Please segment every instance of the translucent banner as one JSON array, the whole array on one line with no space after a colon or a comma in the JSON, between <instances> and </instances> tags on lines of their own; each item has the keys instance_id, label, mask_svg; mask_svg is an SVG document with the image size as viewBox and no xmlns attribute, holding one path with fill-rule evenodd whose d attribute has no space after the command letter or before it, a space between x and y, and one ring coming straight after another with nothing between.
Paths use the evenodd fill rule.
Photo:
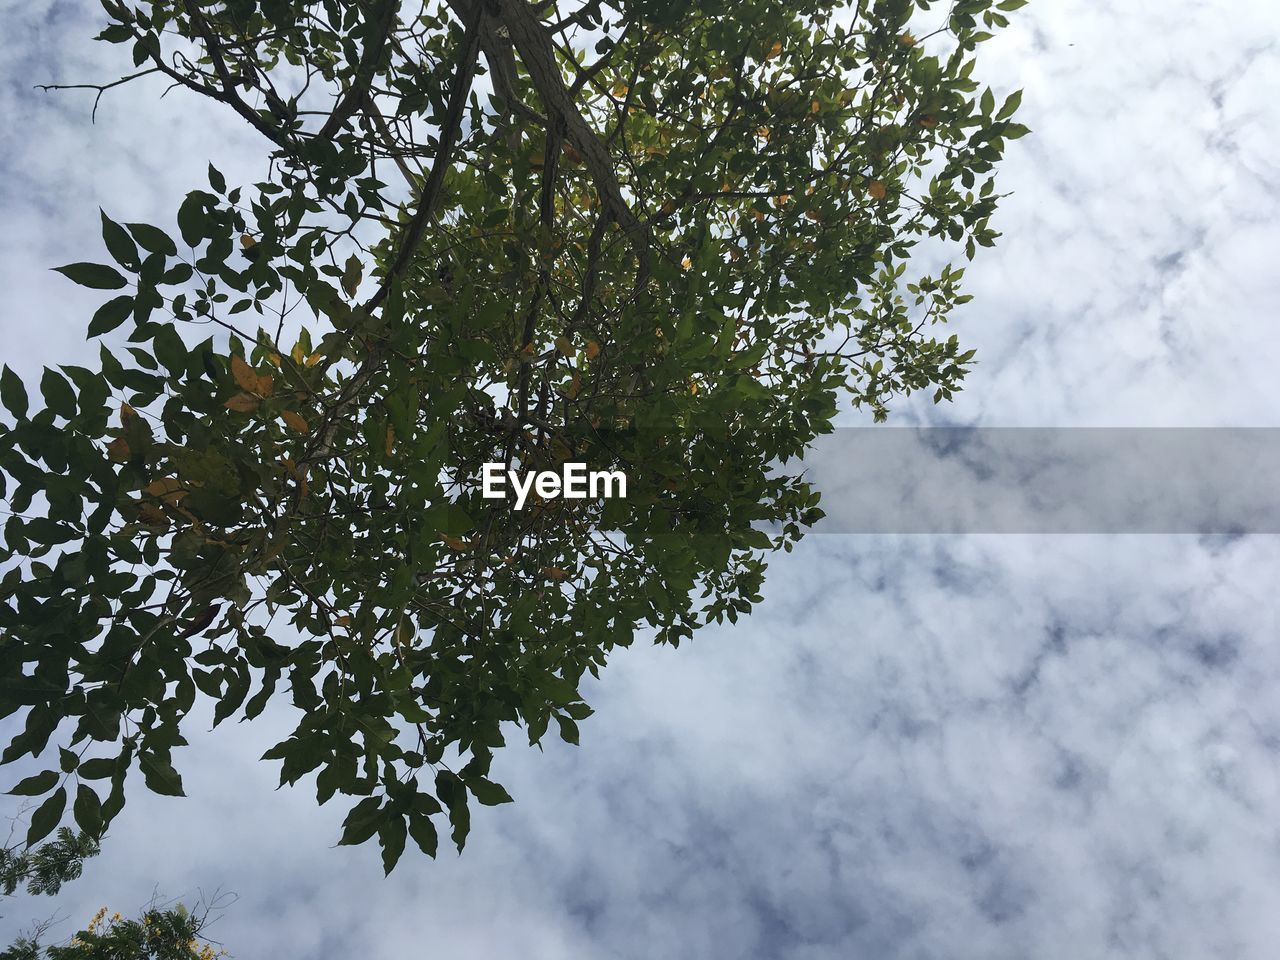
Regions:
<instances>
[{"instance_id":1,"label":"translucent banner","mask_svg":"<svg viewBox=\"0 0 1280 960\"><path fill-rule=\"evenodd\" d=\"M1168 533L1213 534L1280 533L1280 428L921 428L869 427L840 429L819 439L800 468L823 495L821 505L827 516L812 531L816 533Z\"/></svg>"}]
</instances>

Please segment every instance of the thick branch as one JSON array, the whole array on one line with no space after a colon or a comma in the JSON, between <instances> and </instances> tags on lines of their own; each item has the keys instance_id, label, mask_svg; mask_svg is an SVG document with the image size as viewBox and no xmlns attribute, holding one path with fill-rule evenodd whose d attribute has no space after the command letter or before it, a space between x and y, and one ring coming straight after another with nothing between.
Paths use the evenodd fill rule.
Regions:
<instances>
[{"instance_id":1,"label":"thick branch","mask_svg":"<svg viewBox=\"0 0 1280 960\"><path fill-rule=\"evenodd\" d=\"M636 217L624 197L607 149L576 107L556 63L552 36L523 0L501 0L499 16L539 92L549 120L563 123L566 138L580 153L606 208L630 239L639 261L637 285L642 287L650 272L651 235L648 226Z\"/></svg>"},{"instance_id":2,"label":"thick branch","mask_svg":"<svg viewBox=\"0 0 1280 960\"><path fill-rule=\"evenodd\" d=\"M377 24L373 27L374 33L365 45L360 62L351 84L336 104L332 113L317 135L323 139L328 139L338 132L365 101L379 63L387 46L387 42L396 22L397 0L383 0Z\"/></svg>"}]
</instances>

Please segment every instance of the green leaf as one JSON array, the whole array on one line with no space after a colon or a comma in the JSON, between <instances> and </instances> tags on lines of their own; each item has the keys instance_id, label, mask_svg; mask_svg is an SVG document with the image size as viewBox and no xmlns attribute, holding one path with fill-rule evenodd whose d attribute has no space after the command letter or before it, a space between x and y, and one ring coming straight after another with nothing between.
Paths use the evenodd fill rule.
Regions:
<instances>
[{"instance_id":1,"label":"green leaf","mask_svg":"<svg viewBox=\"0 0 1280 960\"><path fill-rule=\"evenodd\" d=\"M440 800L448 810L449 819L453 828L452 837L459 852L463 849L470 827L470 817L467 802L467 792L464 785L457 775L448 770L440 770L435 777L436 792Z\"/></svg>"},{"instance_id":2,"label":"green leaf","mask_svg":"<svg viewBox=\"0 0 1280 960\"><path fill-rule=\"evenodd\" d=\"M180 205L177 217L178 226L184 240L189 246L196 247L209 236L210 221L208 195L201 192L196 191L189 194Z\"/></svg>"},{"instance_id":3,"label":"green leaf","mask_svg":"<svg viewBox=\"0 0 1280 960\"><path fill-rule=\"evenodd\" d=\"M120 289L127 285L126 279L111 266L86 262L79 262L59 267L54 269L79 285L95 289Z\"/></svg>"},{"instance_id":4,"label":"green leaf","mask_svg":"<svg viewBox=\"0 0 1280 960\"><path fill-rule=\"evenodd\" d=\"M134 308L134 298L130 296L121 296L112 299L103 304L95 313L89 324L88 331L88 336L96 336L104 334L120 326L131 314Z\"/></svg>"},{"instance_id":5,"label":"green leaf","mask_svg":"<svg viewBox=\"0 0 1280 960\"><path fill-rule=\"evenodd\" d=\"M19 782L15 787L8 791L8 795L23 796L37 796L45 793L58 783L60 777L58 772L53 770L46 770L28 777Z\"/></svg>"},{"instance_id":6,"label":"green leaf","mask_svg":"<svg viewBox=\"0 0 1280 960\"><path fill-rule=\"evenodd\" d=\"M226 192L227 186L224 176L210 163L208 167L208 178L211 186L217 193L222 194Z\"/></svg>"},{"instance_id":7,"label":"green leaf","mask_svg":"<svg viewBox=\"0 0 1280 960\"><path fill-rule=\"evenodd\" d=\"M434 823L429 816L414 810L409 814L408 833L422 852L433 858L436 856L438 847L438 835Z\"/></svg>"},{"instance_id":8,"label":"green leaf","mask_svg":"<svg viewBox=\"0 0 1280 960\"><path fill-rule=\"evenodd\" d=\"M154 753L144 753L139 756L140 767L143 773L145 782L148 788L158 794L168 796L185 796L180 775L166 758Z\"/></svg>"},{"instance_id":9,"label":"green leaf","mask_svg":"<svg viewBox=\"0 0 1280 960\"><path fill-rule=\"evenodd\" d=\"M65 787L60 787L56 792L49 796L31 816L30 826L26 838L28 846L33 846L38 843L51 833L61 820L67 801L67 793Z\"/></svg>"},{"instance_id":10,"label":"green leaf","mask_svg":"<svg viewBox=\"0 0 1280 960\"><path fill-rule=\"evenodd\" d=\"M403 816L393 816L380 827L378 832L380 845L382 849L382 858L384 869L384 875L389 875L402 855L406 840L406 826Z\"/></svg>"},{"instance_id":11,"label":"green leaf","mask_svg":"<svg viewBox=\"0 0 1280 960\"><path fill-rule=\"evenodd\" d=\"M381 818L381 799L377 797L370 797L362 800L353 807L344 821L342 836L338 845L357 845L366 841L376 832Z\"/></svg>"},{"instance_id":12,"label":"green leaf","mask_svg":"<svg viewBox=\"0 0 1280 960\"><path fill-rule=\"evenodd\" d=\"M0 403L16 418L20 420L26 417L29 402L25 388L20 378L6 365L0 368Z\"/></svg>"},{"instance_id":13,"label":"green leaf","mask_svg":"<svg viewBox=\"0 0 1280 960\"><path fill-rule=\"evenodd\" d=\"M179 374L187 369L188 357L188 351L181 337L171 323L163 326L158 330L154 339L154 349L156 358L172 373Z\"/></svg>"},{"instance_id":14,"label":"green leaf","mask_svg":"<svg viewBox=\"0 0 1280 960\"><path fill-rule=\"evenodd\" d=\"M41 381L41 391L48 409L54 413L69 420L75 416L76 410L75 392L68 381L54 370L46 368Z\"/></svg>"},{"instance_id":15,"label":"green leaf","mask_svg":"<svg viewBox=\"0 0 1280 960\"><path fill-rule=\"evenodd\" d=\"M1007 98L1000 111L995 118L998 121L1006 120L1013 116L1020 105L1022 100L1023 94L1023 90L1018 90Z\"/></svg>"},{"instance_id":16,"label":"green leaf","mask_svg":"<svg viewBox=\"0 0 1280 960\"><path fill-rule=\"evenodd\" d=\"M575 745L579 745L579 731L577 725L574 720L569 717L560 714L556 714L555 716L559 726L561 736L564 741Z\"/></svg>"},{"instance_id":17,"label":"green leaf","mask_svg":"<svg viewBox=\"0 0 1280 960\"><path fill-rule=\"evenodd\" d=\"M82 762L78 768L77 773L81 779L104 779L112 775L115 769L116 761L112 758L103 758L99 757Z\"/></svg>"},{"instance_id":18,"label":"green leaf","mask_svg":"<svg viewBox=\"0 0 1280 960\"><path fill-rule=\"evenodd\" d=\"M177 247L172 238L165 232L154 226L144 223L128 223L126 225L139 245L151 253L157 253L166 256L177 256Z\"/></svg>"},{"instance_id":19,"label":"green leaf","mask_svg":"<svg viewBox=\"0 0 1280 960\"><path fill-rule=\"evenodd\" d=\"M471 777L465 781L467 786L482 805L493 806L513 802L512 798L502 785L481 777Z\"/></svg>"},{"instance_id":20,"label":"green leaf","mask_svg":"<svg viewBox=\"0 0 1280 960\"><path fill-rule=\"evenodd\" d=\"M102 809L101 802L96 792L83 783L77 785L77 793L73 808L73 816L78 827L83 831L91 836L98 836L102 828Z\"/></svg>"},{"instance_id":21,"label":"green leaf","mask_svg":"<svg viewBox=\"0 0 1280 960\"><path fill-rule=\"evenodd\" d=\"M100 213L103 239L108 251L117 262L128 268L136 268L139 262L137 246L124 227L112 220L100 208Z\"/></svg>"}]
</instances>

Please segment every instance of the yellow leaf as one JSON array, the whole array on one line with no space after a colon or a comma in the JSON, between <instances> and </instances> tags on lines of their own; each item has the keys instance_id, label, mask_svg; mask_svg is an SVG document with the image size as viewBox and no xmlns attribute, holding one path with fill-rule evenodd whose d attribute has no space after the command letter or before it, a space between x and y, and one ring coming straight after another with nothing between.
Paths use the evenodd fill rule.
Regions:
<instances>
[{"instance_id":1,"label":"yellow leaf","mask_svg":"<svg viewBox=\"0 0 1280 960\"><path fill-rule=\"evenodd\" d=\"M385 453L388 456L392 455L395 441L395 427L389 424L386 430L384 445Z\"/></svg>"},{"instance_id":2,"label":"yellow leaf","mask_svg":"<svg viewBox=\"0 0 1280 960\"><path fill-rule=\"evenodd\" d=\"M586 344L585 353L587 359L594 359L601 353L601 348L598 342L593 339Z\"/></svg>"},{"instance_id":3,"label":"yellow leaf","mask_svg":"<svg viewBox=\"0 0 1280 960\"><path fill-rule=\"evenodd\" d=\"M755 220L759 221L765 219L766 215L764 212L759 210L752 206L749 211Z\"/></svg>"},{"instance_id":4,"label":"yellow leaf","mask_svg":"<svg viewBox=\"0 0 1280 960\"><path fill-rule=\"evenodd\" d=\"M269 374L264 374L256 377L256 385L257 389L254 392L263 397L270 397L273 391L273 377Z\"/></svg>"},{"instance_id":5,"label":"yellow leaf","mask_svg":"<svg viewBox=\"0 0 1280 960\"><path fill-rule=\"evenodd\" d=\"M313 366L321 360L321 354L317 352L310 355L306 360L305 364L308 368Z\"/></svg>"},{"instance_id":6,"label":"yellow leaf","mask_svg":"<svg viewBox=\"0 0 1280 960\"><path fill-rule=\"evenodd\" d=\"M302 364L304 357L304 351L301 342L297 342L291 352L291 357L296 364Z\"/></svg>"},{"instance_id":7,"label":"yellow leaf","mask_svg":"<svg viewBox=\"0 0 1280 960\"><path fill-rule=\"evenodd\" d=\"M238 355L232 355L230 361L230 369L234 380L241 389L250 393L257 393L258 378L249 365Z\"/></svg>"},{"instance_id":8,"label":"yellow leaf","mask_svg":"<svg viewBox=\"0 0 1280 960\"><path fill-rule=\"evenodd\" d=\"M541 572L550 579L557 581L561 581L567 579L570 575L569 571L560 568L552 567L542 567Z\"/></svg>"},{"instance_id":9,"label":"yellow leaf","mask_svg":"<svg viewBox=\"0 0 1280 960\"><path fill-rule=\"evenodd\" d=\"M687 270L691 269L692 263L690 257L684 256L681 262L682 269Z\"/></svg>"},{"instance_id":10,"label":"yellow leaf","mask_svg":"<svg viewBox=\"0 0 1280 960\"><path fill-rule=\"evenodd\" d=\"M915 37L909 32L905 32L899 36L898 40L900 44L910 47L915 45L917 41Z\"/></svg>"},{"instance_id":11,"label":"yellow leaf","mask_svg":"<svg viewBox=\"0 0 1280 960\"><path fill-rule=\"evenodd\" d=\"M226 401L224 405L229 409L236 412L249 413L257 409L260 403L259 399L247 393L242 392L232 397Z\"/></svg>"},{"instance_id":12,"label":"yellow leaf","mask_svg":"<svg viewBox=\"0 0 1280 960\"><path fill-rule=\"evenodd\" d=\"M351 617L348 615L344 615L335 619L334 623L337 626L346 627L351 624Z\"/></svg>"},{"instance_id":13,"label":"yellow leaf","mask_svg":"<svg viewBox=\"0 0 1280 960\"><path fill-rule=\"evenodd\" d=\"M878 180L873 180L868 187L868 193L873 199L880 200L884 198L887 193L887 189L884 183Z\"/></svg>"},{"instance_id":14,"label":"yellow leaf","mask_svg":"<svg viewBox=\"0 0 1280 960\"><path fill-rule=\"evenodd\" d=\"M810 111L811 114L816 114L820 111L821 107L820 102L816 99L811 102Z\"/></svg>"},{"instance_id":15,"label":"yellow leaf","mask_svg":"<svg viewBox=\"0 0 1280 960\"><path fill-rule=\"evenodd\" d=\"M781 54L782 50L782 43L779 41L775 41L770 48L766 56L766 60L772 60Z\"/></svg>"},{"instance_id":16,"label":"yellow leaf","mask_svg":"<svg viewBox=\"0 0 1280 960\"><path fill-rule=\"evenodd\" d=\"M295 431L301 433L309 433L309 425L305 419L296 412L287 410L281 412L281 417L285 424Z\"/></svg>"},{"instance_id":17,"label":"yellow leaf","mask_svg":"<svg viewBox=\"0 0 1280 960\"><path fill-rule=\"evenodd\" d=\"M268 361L274 366L278 368L281 366L281 356L277 353L273 352L268 354Z\"/></svg>"},{"instance_id":18,"label":"yellow leaf","mask_svg":"<svg viewBox=\"0 0 1280 960\"><path fill-rule=\"evenodd\" d=\"M618 83L611 90L613 97L624 97L628 93L629 87L625 84Z\"/></svg>"}]
</instances>

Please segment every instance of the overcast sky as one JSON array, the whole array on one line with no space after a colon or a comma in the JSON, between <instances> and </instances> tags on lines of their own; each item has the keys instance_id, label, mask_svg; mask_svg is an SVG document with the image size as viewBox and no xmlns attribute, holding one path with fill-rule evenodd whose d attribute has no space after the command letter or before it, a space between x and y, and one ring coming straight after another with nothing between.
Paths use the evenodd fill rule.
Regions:
<instances>
[{"instance_id":1,"label":"overcast sky","mask_svg":"<svg viewBox=\"0 0 1280 960\"><path fill-rule=\"evenodd\" d=\"M291 708L197 737L176 757L189 797L175 800L134 791L102 854L57 901L67 935L102 905L130 914L156 891L191 901L220 887L240 895L211 933L239 957L679 958L716 957L770 960L1075 960L1104 957L1273 959L1280 939L1280 655L1276 593L1280 537L1008 536L818 536L772 563L763 606L734 628L708 629L680 650L637 647L619 655L585 693L598 713L583 725L581 747L505 748L493 768L518 802L477 811L467 851L430 861L410 855L384 880L375 846L333 849L344 807L317 808L310 785L276 791L277 769L255 759L293 725ZM950 408L904 405L891 420L1003 426L1278 426L1280 193L1280 6L1272 0L1034 0L980 57L979 73L1001 93L1026 88L1021 117L1036 133L1012 146L1002 173L1001 244L968 270L970 303L955 328L982 361ZM135 89L107 96L90 127L91 93L39 93L32 84L113 78L128 69L123 48L96 44L97 4L0 0L0 285L3 358L30 379L42 366L92 356L82 334L98 295L77 289L47 268L99 255L97 206L118 218L164 223L212 159L233 182L259 178L263 144L187 96ZM51 903L18 898L4 905L0 943L49 911Z\"/></svg>"}]
</instances>

